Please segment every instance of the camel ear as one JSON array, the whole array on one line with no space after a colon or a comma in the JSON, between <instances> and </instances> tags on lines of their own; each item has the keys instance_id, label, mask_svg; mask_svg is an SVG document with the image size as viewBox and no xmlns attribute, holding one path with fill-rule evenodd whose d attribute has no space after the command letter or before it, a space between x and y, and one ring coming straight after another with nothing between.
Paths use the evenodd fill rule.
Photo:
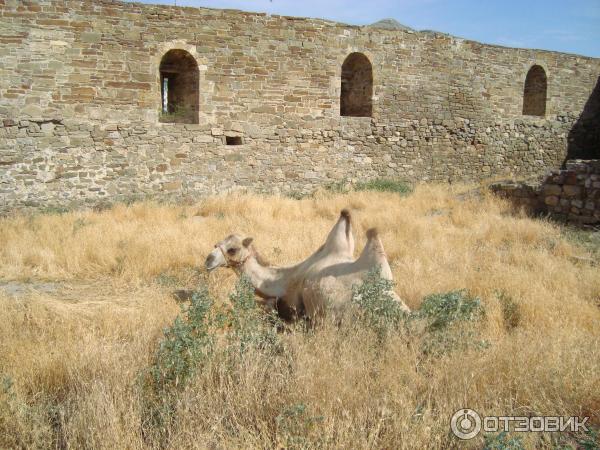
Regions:
<instances>
[{"instance_id":1,"label":"camel ear","mask_svg":"<svg viewBox=\"0 0 600 450\"><path fill-rule=\"evenodd\" d=\"M245 238L242 242L242 245L247 248L248 248L253 241L253 238L251 237L247 237L249 238Z\"/></svg>"}]
</instances>

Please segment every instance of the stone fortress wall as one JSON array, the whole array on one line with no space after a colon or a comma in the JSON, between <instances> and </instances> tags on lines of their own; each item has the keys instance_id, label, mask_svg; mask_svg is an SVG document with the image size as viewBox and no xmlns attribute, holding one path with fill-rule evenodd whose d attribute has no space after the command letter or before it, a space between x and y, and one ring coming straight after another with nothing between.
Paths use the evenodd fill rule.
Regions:
<instances>
[{"instance_id":1,"label":"stone fortress wall","mask_svg":"<svg viewBox=\"0 0 600 450\"><path fill-rule=\"evenodd\" d=\"M600 147L598 104L600 59L535 50L496 47L437 33L352 26L326 21L223 10L146 5L113 1L0 0L0 210L89 202L135 195L204 195L242 188L273 192L308 191L321 184L337 181L389 177L413 180L465 181L497 176L526 176L560 167L568 157L597 158ZM178 65L178 59L192 68L185 76L189 87L165 84L169 65ZM166 107L164 89L186 110L181 114ZM529 73L537 76L536 83L525 83ZM524 106L524 95L531 95L532 103ZM546 90L540 98L540 82Z\"/></svg>"}]
</instances>

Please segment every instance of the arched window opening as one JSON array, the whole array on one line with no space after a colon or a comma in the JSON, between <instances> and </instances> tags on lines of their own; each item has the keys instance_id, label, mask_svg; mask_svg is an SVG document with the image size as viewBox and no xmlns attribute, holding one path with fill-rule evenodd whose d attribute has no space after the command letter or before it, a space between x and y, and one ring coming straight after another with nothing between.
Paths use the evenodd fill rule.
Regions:
<instances>
[{"instance_id":1,"label":"arched window opening","mask_svg":"<svg viewBox=\"0 0 600 450\"><path fill-rule=\"evenodd\" d=\"M161 108L160 121L172 123L198 123L199 100L199 71L198 66L193 56L185 50L174 49L167 52L163 57L160 64Z\"/></svg>"},{"instance_id":2,"label":"arched window opening","mask_svg":"<svg viewBox=\"0 0 600 450\"><path fill-rule=\"evenodd\" d=\"M361 53L352 53L347 57L342 66L341 83L340 116L368 117L372 116L373 75L371 63L367 57Z\"/></svg>"},{"instance_id":3,"label":"arched window opening","mask_svg":"<svg viewBox=\"0 0 600 450\"><path fill-rule=\"evenodd\" d=\"M547 77L544 69L538 65L534 65L528 72L525 81L523 103L523 115L541 116L545 116L546 110L547 86Z\"/></svg>"}]
</instances>

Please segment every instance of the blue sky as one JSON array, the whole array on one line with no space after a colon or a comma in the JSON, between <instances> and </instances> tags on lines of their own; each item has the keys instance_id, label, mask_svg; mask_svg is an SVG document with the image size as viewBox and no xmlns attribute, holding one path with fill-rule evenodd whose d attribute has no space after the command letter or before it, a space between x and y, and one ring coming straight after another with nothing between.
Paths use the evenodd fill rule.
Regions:
<instances>
[{"instance_id":1,"label":"blue sky","mask_svg":"<svg viewBox=\"0 0 600 450\"><path fill-rule=\"evenodd\" d=\"M600 0L511 0L497 1L473 0L271 0L177 0L177 5L240 9L250 11L297 16L323 18L359 25L368 24L384 18L394 18L403 24L419 30L431 29L482 42L517 47L544 49L600 57ZM143 3L160 3L173 5L175 0L142 0Z\"/></svg>"}]
</instances>

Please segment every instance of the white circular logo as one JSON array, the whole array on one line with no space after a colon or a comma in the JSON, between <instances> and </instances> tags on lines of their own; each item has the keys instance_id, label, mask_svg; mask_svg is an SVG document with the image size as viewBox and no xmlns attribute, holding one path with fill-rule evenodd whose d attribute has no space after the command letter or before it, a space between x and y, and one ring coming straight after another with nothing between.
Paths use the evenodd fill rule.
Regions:
<instances>
[{"instance_id":1,"label":"white circular logo","mask_svg":"<svg viewBox=\"0 0 600 450\"><path fill-rule=\"evenodd\" d=\"M469 409L461 409L454 414L451 420L451 428L454 435L461 439L466 440L471 439L477 435L481 430L481 419L479 415L476 411Z\"/></svg>"}]
</instances>

